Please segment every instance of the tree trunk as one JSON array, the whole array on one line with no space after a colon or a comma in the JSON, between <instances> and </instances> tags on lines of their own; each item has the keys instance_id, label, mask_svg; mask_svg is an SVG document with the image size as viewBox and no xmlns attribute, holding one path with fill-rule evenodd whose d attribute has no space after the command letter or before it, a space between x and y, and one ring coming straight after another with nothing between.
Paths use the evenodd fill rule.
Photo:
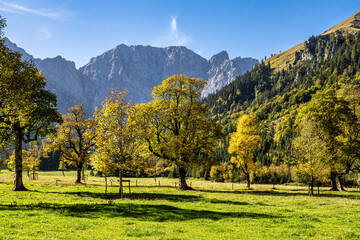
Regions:
<instances>
[{"instance_id":1,"label":"tree trunk","mask_svg":"<svg viewBox=\"0 0 360 240\"><path fill-rule=\"evenodd\" d=\"M249 189L250 189L250 174L246 173L245 172L246 180L246 188Z\"/></svg>"},{"instance_id":2,"label":"tree trunk","mask_svg":"<svg viewBox=\"0 0 360 240\"><path fill-rule=\"evenodd\" d=\"M81 183L81 176L83 164L78 164L77 167L77 176L76 183Z\"/></svg>"},{"instance_id":3,"label":"tree trunk","mask_svg":"<svg viewBox=\"0 0 360 240\"><path fill-rule=\"evenodd\" d=\"M344 183L343 174L342 174L338 176L338 181L339 187L341 191L345 191L344 187Z\"/></svg>"},{"instance_id":4,"label":"tree trunk","mask_svg":"<svg viewBox=\"0 0 360 240\"><path fill-rule=\"evenodd\" d=\"M336 182L337 174L333 171L331 171L330 173L331 189L329 190L334 191L339 191L338 187L337 186L337 180Z\"/></svg>"},{"instance_id":5,"label":"tree trunk","mask_svg":"<svg viewBox=\"0 0 360 240\"><path fill-rule=\"evenodd\" d=\"M15 165L14 184L13 191L25 191L27 190L23 184L23 179L22 175L23 171L22 164L22 146L23 134L19 126L15 126L14 130L15 136Z\"/></svg>"},{"instance_id":6,"label":"tree trunk","mask_svg":"<svg viewBox=\"0 0 360 240\"><path fill-rule=\"evenodd\" d=\"M123 170L119 169L119 194L120 198L121 198L125 197L123 195L123 190L122 175L122 171Z\"/></svg>"},{"instance_id":7,"label":"tree trunk","mask_svg":"<svg viewBox=\"0 0 360 240\"><path fill-rule=\"evenodd\" d=\"M82 180L85 181L85 170L83 166L81 173L82 171Z\"/></svg>"},{"instance_id":8,"label":"tree trunk","mask_svg":"<svg viewBox=\"0 0 360 240\"><path fill-rule=\"evenodd\" d=\"M309 183L308 186L308 194L309 196L313 196L313 184Z\"/></svg>"},{"instance_id":9,"label":"tree trunk","mask_svg":"<svg viewBox=\"0 0 360 240\"><path fill-rule=\"evenodd\" d=\"M182 190L191 190L192 188L187 185L186 180L186 171L183 167L179 167L179 189Z\"/></svg>"},{"instance_id":10,"label":"tree trunk","mask_svg":"<svg viewBox=\"0 0 360 240\"><path fill-rule=\"evenodd\" d=\"M311 176L311 181L309 185L310 189L309 187L309 196L313 196L314 183L315 181L313 176Z\"/></svg>"}]
</instances>

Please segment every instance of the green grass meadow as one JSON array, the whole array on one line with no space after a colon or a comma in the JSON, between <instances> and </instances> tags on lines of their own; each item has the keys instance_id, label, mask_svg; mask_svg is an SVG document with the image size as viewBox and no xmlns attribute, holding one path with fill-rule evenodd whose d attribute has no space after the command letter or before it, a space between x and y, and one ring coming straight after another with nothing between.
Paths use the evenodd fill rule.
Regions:
<instances>
[{"instance_id":1,"label":"green grass meadow","mask_svg":"<svg viewBox=\"0 0 360 240\"><path fill-rule=\"evenodd\" d=\"M188 179L195 191L180 191L175 188L176 179L160 178L155 182L153 178L131 178L131 192L125 187L125 199L118 199L118 182L108 189L108 194L105 194L104 178L96 177L89 177L85 184L75 184L75 172L66 172L64 177L61 172L39 172L39 179L35 181L24 180L24 184L31 191L23 192L11 192L13 177L12 172L0 171L0 239L180 239L347 239L360 239L360 192L354 188L344 192L331 192L324 188L320 188L320 196L307 197L307 188L298 186L276 186L275 191L269 185L253 185L251 190L245 190L245 184L215 183L194 179Z\"/></svg>"}]
</instances>

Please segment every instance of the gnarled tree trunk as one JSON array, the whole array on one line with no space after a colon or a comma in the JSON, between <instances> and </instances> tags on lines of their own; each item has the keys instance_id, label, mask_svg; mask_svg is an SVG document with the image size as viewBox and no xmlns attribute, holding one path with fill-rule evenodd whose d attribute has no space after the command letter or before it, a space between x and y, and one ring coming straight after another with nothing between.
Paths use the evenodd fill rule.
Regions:
<instances>
[{"instance_id":1,"label":"gnarled tree trunk","mask_svg":"<svg viewBox=\"0 0 360 240\"><path fill-rule=\"evenodd\" d=\"M330 173L331 189L329 190L334 191L339 191L338 187L337 186L337 180L336 182L337 174L333 171L331 171Z\"/></svg>"},{"instance_id":2,"label":"gnarled tree trunk","mask_svg":"<svg viewBox=\"0 0 360 240\"><path fill-rule=\"evenodd\" d=\"M187 185L186 180L186 174L187 172L185 168L181 167L179 167L179 189L182 190L191 190L192 188Z\"/></svg>"},{"instance_id":3,"label":"gnarled tree trunk","mask_svg":"<svg viewBox=\"0 0 360 240\"><path fill-rule=\"evenodd\" d=\"M25 191L27 190L23 184L23 180L22 175L23 171L22 164L22 146L23 134L20 128L20 126L16 126L14 127L15 139L15 165L14 184L13 191Z\"/></svg>"},{"instance_id":4,"label":"gnarled tree trunk","mask_svg":"<svg viewBox=\"0 0 360 240\"><path fill-rule=\"evenodd\" d=\"M81 179L82 173L81 175L82 172L83 164L77 164L77 174L76 183L81 183Z\"/></svg>"},{"instance_id":5,"label":"gnarled tree trunk","mask_svg":"<svg viewBox=\"0 0 360 240\"><path fill-rule=\"evenodd\" d=\"M246 185L247 189L250 189L250 174L249 173L245 173L246 179Z\"/></svg>"},{"instance_id":6,"label":"gnarled tree trunk","mask_svg":"<svg viewBox=\"0 0 360 240\"><path fill-rule=\"evenodd\" d=\"M341 174L338 176L338 180L339 188L341 191L345 191L344 184L345 186L344 179L344 175L346 174Z\"/></svg>"}]
</instances>

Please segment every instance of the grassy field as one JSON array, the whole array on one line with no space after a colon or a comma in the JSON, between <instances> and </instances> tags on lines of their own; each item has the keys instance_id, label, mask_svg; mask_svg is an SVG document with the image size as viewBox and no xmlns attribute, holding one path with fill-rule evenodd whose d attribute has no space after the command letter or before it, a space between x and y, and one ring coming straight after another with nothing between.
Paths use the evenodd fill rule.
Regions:
<instances>
[{"instance_id":1,"label":"grassy field","mask_svg":"<svg viewBox=\"0 0 360 240\"><path fill-rule=\"evenodd\" d=\"M12 192L12 173L0 171L0 239L214 239L360 239L360 192L353 190L336 193L320 188L320 196L308 197L305 187L289 186L276 186L275 190L266 185L254 185L252 190L245 190L244 184L214 183L193 179L188 179L196 191L178 191L175 187L175 179L159 178L156 183L153 178L131 179L131 195L125 187L126 199L118 199L118 184L108 189L109 193L104 195L104 178L89 177L85 185L75 185L75 172L66 172L64 178L60 172L40 172L38 181L24 180L25 186L31 191L25 192Z\"/></svg>"}]
</instances>

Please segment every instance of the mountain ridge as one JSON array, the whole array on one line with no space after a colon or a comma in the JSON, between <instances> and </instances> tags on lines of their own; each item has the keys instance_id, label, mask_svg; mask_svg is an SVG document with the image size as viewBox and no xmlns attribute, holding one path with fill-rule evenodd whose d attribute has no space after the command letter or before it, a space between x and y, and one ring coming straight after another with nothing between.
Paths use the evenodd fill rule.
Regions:
<instances>
[{"instance_id":1,"label":"mountain ridge","mask_svg":"<svg viewBox=\"0 0 360 240\"><path fill-rule=\"evenodd\" d=\"M270 63L272 68L274 68L275 72L284 69L288 69L289 65L294 63L295 59L295 53L304 50L304 41L303 43L298 44L291 48L278 54L272 56L265 61L266 64ZM360 10L347 19L323 32L320 36L325 36L335 32L344 33L354 33L360 31Z\"/></svg>"},{"instance_id":2,"label":"mountain ridge","mask_svg":"<svg viewBox=\"0 0 360 240\"><path fill-rule=\"evenodd\" d=\"M109 50L95 57L91 58L89 62L83 66L77 69L74 62L67 60L60 56L42 59L35 58L10 40L5 38L6 45L12 50L22 53L25 60L32 60L43 73L47 80L48 84L47 88L53 92L58 96L59 111L63 113L67 112L68 107L81 103L85 105L89 112L93 112L96 107L100 107L105 98L112 88L117 88L118 90L127 89L130 100L136 103L146 102L151 100L151 91L153 87L159 84L165 79L175 74L185 74L191 77L202 78L208 82L207 88L202 93L202 97L215 92L222 87L232 81L238 76L243 74L257 64L258 60L251 58L244 58L238 57L230 60L227 52L223 51L215 55L208 60L191 50L183 46L169 46L164 48L139 45L130 45L120 44ZM216 62L213 61L217 55L219 57Z\"/></svg>"}]
</instances>

